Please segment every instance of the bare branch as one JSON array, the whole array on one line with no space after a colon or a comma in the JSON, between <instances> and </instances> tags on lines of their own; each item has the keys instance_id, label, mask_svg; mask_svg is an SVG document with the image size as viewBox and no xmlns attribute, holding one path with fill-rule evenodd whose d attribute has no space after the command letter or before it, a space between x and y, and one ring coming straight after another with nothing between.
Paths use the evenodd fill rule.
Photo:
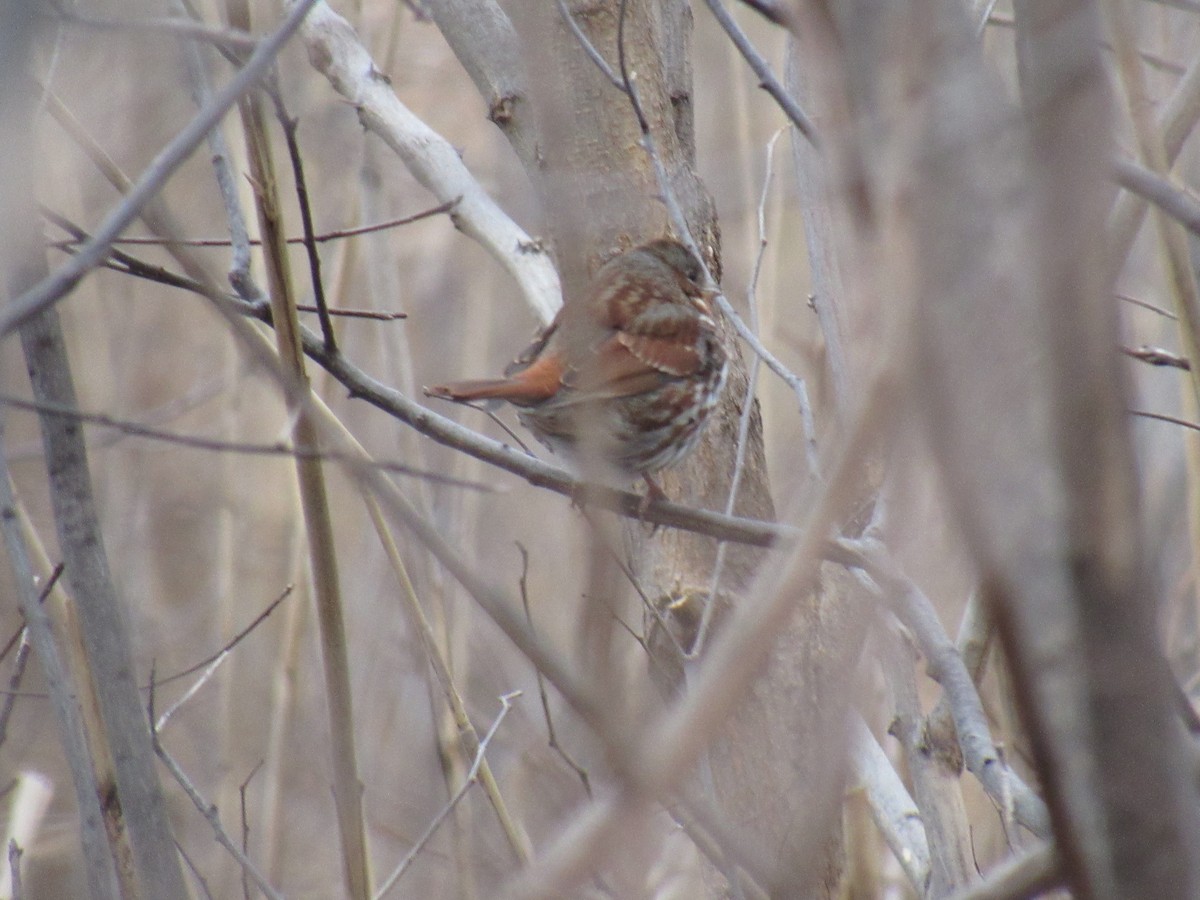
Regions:
<instances>
[{"instance_id":1,"label":"bare branch","mask_svg":"<svg viewBox=\"0 0 1200 900\"><path fill-rule=\"evenodd\" d=\"M516 225L485 192L463 163L457 151L401 103L349 24L322 0L316 0L302 30L312 63L329 79L332 86L356 107L365 128L377 134L398 154L419 181L443 201L459 198L459 204L451 214L456 227L481 244L517 280L527 304L544 324L550 322L561 303L561 291L557 274L546 250ZM287 6L294 10L298 3L311 3L315 0L288 0Z\"/></svg>"},{"instance_id":2,"label":"bare branch","mask_svg":"<svg viewBox=\"0 0 1200 900\"><path fill-rule=\"evenodd\" d=\"M762 86L778 104L800 133L815 147L820 147L815 125L775 76L766 62L720 0L706 0L708 8L760 80Z\"/></svg>"},{"instance_id":3,"label":"bare branch","mask_svg":"<svg viewBox=\"0 0 1200 900\"><path fill-rule=\"evenodd\" d=\"M399 582L406 611L421 638L421 643L439 686L449 706L464 756L477 754L481 741L452 674L450 666L441 648L394 540L385 522L380 506L375 497L364 495L368 513ZM528 863L531 853L528 837L511 815L487 759L482 759L478 765L478 776L487 797L497 816L517 862L523 865ZM539 687L543 683L539 672Z\"/></svg>"},{"instance_id":4,"label":"bare branch","mask_svg":"<svg viewBox=\"0 0 1200 900\"><path fill-rule=\"evenodd\" d=\"M888 732L901 743L906 770L913 787L913 796L920 811L929 848L930 862L928 891L931 897L942 897L970 882L971 870L969 833L957 770L950 767L925 745L922 729L923 720L917 685L916 651L904 630L892 628L883 633L883 672L893 698L894 714Z\"/></svg>"},{"instance_id":5,"label":"bare branch","mask_svg":"<svg viewBox=\"0 0 1200 900\"><path fill-rule=\"evenodd\" d=\"M295 473L304 525L322 668L332 788L344 890L352 900L368 900L372 891L351 685L350 652L345 622L345 606L326 472L318 461L295 459ZM295 290L290 270L275 163L261 93L251 92L238 100L250 174L256 186L254 197L274 327L275 357L266 357L273 366L277 362L282 380L294 388L286 395L292 441L302 446L316 446L321 438L320 414L308 379L300 335ZM251 21L248 0L225 0L230 22L248 29ZM337 352L328 314L322 316L323 346ZM312 236L311 218L304 222L305 235ZM316 250L310 239L307 243L311 263ZM291 143L293 163L297 165L298 149ZM313 263L312 275L319 280L319 272Z\"/></svg>"},{"instance_id":6,"label":"bare branch","mask_svg":"<svg viewBox=\"0 0 1200 900\"><path fill-rule=\"evenodd\" d=\"M259 39L254 35L237 29L213 27L181 18L140 18L112 19L86 15L73 8L64 7L58 2L53 3L57 9L56 18L66 23L104 31L145 31L207 42L226 49L249 54L259 46Z\"/></svg>"},{"instance_id":7,"label":"bare branch","mask_svg":"<svg viewBox=\"0 0 1200 900\"><path fill-rule=\"evenodd\" d=\"M739 419L734 467L724 511L726 515L732 515L743 475L748 434L753 411L757 379L761 357L754 355L749 369L746 391L741 402L741 414ZM782 132L776 132L767 145L766 166L758 208L759 250L755 260L747 290L747 306L750 318L750 326L756 333L759 329L756 292L758 279L767 243L765 225L765 208L772 179L775 142ZM697 633L689 654L694 659L701 655L718 606L719 589L728 545L723 542L718 547L709 586L708 597ZM809 422L804 425L811 442L815 434L815 423ZM816 449L814 441L809 453L810 465L815 466Z\"/></svg>"},{"instance_id":8,"label":"bare branch","mask_svg":"<svg viewBox=\"0 0 1200 900\"><path fill-rule=\"evenodd\" d=\"M488 104L488 118L502 130L525 165L534 164L537 150L526 111L528 93L523 59L518 37L507 15L495 0L427 0L426 7L452 50Z\"/></svg>"},{"instance_id":9,"label":"bare branch","mask_svg":"<svg viewBox=\"0 0 1200 900\"><path fill-rule=\"evenodd\" d=\"M1121 352L1130 357L1154 366L1178 368L1184 370L1190 370L1191 366L1190 360L1177 354L1173 353L1162 348L1144 345L1136 348L1122 347Z\"/></svg>"},{"instance_id":10,"label":"bare branch","mask_svg":"<svg viewBox=\"0 0 1200 900\"><path fill-rule=\"evenodd\" d=\"M421 836L376 893L375 900L381 900L393 888L445 819L455 808L478 778L480 767L484 761L486 752L500 725L512 707L513 701L522 695L522 691L514 691L501 696L502 709L479 744L478 750L465 780L459 790L435 817Z\"/></svg>"},{"instance_id":11,"label":"bare branch","mask_svg":"<svg viewBox=\"0 0 1200 900\"><path fill-rule=\"evenodd\" d=\"M880 542L865 538L857 541L838 539L830 549L833 557L844 564L860 568L871 577L867 585L892 606L899 619L912 631L927 662L927 671L945 690L967 766L999 807L1004 808L1011 796L1018 822L1043 839L1050 835L1050 819L1044 804L1004 762L993 742L979 695L961 656L945 632L931 602L918 587L901 573Z\"/></svg>"},{"instance_id":12,"label":"bare branch","mask_svg":"<svg viewBox=\"0 0 1200 900\"><path fill-rule=\"evenodd\" d=\"M263 894L270 900L283 900L283 895L272 886L266 876L258 867L241 849L224 829L216 806L208 803L195 787L180 766L166 750L157 733L153 732L153 743L156 753L172 776L182 788L196 808L208 822L218 843L228 851Z\"/></svg>"},{"instance_id":13,"label":"bare branch","mask_svg":"<svg viewBox=\"0 0 1200 900\"><path fill-rule=\"evenodd\" d=\"M1155 119L1155 128L1160 132L1168 160L1172 162L1177 158L1187 137L1192 131L1200 114L1200 54L1191 62L1166 103L1162 105ZM1146 204L1140 197L1127 193L1119 197L1109 214L1108 228L1111 244L1108 253L1109 274L1114 281L1125 266L1133 243L1146 211Z\"/></svg>"},{"instance_id":14,"label":"bare branch","mask_svg":"<svg viewBox=\"0 0 1200 900\"><path fill-rule=\"evenodd\" d=\"M342 354L329 354L316 334L301 325L300 332L306 354L324 368L347 388L351 396L365 400L434 440L523 478L532 485L549 489L573 499L587 490L590 504L656 525L692 531L723 540L758 546L766 546L795 534L787 527L768 522L727 516L666 501L655 502L645 509L641 495L582 482L566 471L479 434L416 403L400 392L373 378ZM222 294L220 299L245 315L270 324L270 309ZM172 285L210 297L211 286L170 275ZM137 263L122 253L117 258Z\"/></svg>"},{"instance_id":15,"label":"bare branch","mask_svg":"<svg viewBox=\"0 0 1200 900\"><path fill-rule=\"evenodd\" d=\"M38 312L49 307L67 294L82 278L105 259L113 242L158 193L160 189L237 100L261 78L317 0L295 0L281 25L260 43L244 67L180 133L158 154L122 201L107 215L92 237L68 263L9 303L0 314L0 337L6 336Z\"/></svg>"},{"instance_id":16,"label":"bare branch","mask_svg":"<svg viewBox=\"0 0 1200 900\"><path fill-rule=\"evenodd\" d=\"M455 198L414 214L358 227L339 229L314 235L313 240L317 243L321 243L374 233L410 224L452 211L458 204L462 198ZM183 239L174 242L182 246L197 247L229 247L233 242L227 238L210 238L206 239ZM163 239L155 237L124 237L113 242L115 246L132 245L145 245L160 246L165 243ZM303 244L307 238L301 236L286 238L287 244ZM261 246L261 239L248 239L249 246Z\"/></svg>"},{"instance_id":17,"label":"bare branch","mask_svg":"<svg viewBox=\"0 0 1200 900\"><path fill-rule=\"evenodd\" d=\"M1154 204L1193 233L1200 235L1200 202L1164 177L1137 163L1126 159L1116 159L1115 164L1116 179L1120 185Z\"/></svg>"},{"instance_id":18,"label":"bare branch","mask_svg":"<svg viewBox=\"0 0 1200 900\"><path fill-rule=\"evenodd\" d=\"M87 871L87 881L90 895L97 900L116 900L118 895L112 858L109 854L94 771L78 709L70 694L70 680L55 643L48 615L40 602L27 546L18 526L18 516L2 441L5 418L0 417L0 523L30 641L35 648L41 669L49 690L64 752L68 760L80 816L80 838Z\"/></svg>"},{"instance_id":19,"label":"bare branch","mask_svg":"<svg viewBox=\"0 0 1200 900\"><path fill-rule=\"evenodd\" d=\"M884 751L861 717L855 714L851 723L850 759L855 779L866 795L872 818L918 895L923 896L928 888L931 868L930 849L919 811Z\"/></svg>"},{"instance_id":20,"label":"bare branch","mask_svg":"<svg viewBox=\"0 0 1200 900\"><path fill-rule=\"evenodd\" d=\"M0 404L44 414L111 428L130 435L196 449L256 456L284 456L301 460L342 462L348 458L342 453L302 447L290 447L282 443L262 444L186 435L99 413L88 413L51 403L30 401L0 393ZM404 463L384 460L375 460L370 464L384 471L425 479L438 483L485 492L495 492L496 488L492 485L414 468Z\"/></svg>"},{"instance_id":21,"label":"bare branch","mask_svg":"<svg viewBox=\"0 0 1200 900\"><path fill-rule=\"evenodd\" d=\"M625 81L615 72L581 29L570 12L566 4L566 0L557 0L557 4L560 14L567 26L586 54L597 68L613 86L623 93L629 95L629 89Z\"/></svg>"}]
</instances>

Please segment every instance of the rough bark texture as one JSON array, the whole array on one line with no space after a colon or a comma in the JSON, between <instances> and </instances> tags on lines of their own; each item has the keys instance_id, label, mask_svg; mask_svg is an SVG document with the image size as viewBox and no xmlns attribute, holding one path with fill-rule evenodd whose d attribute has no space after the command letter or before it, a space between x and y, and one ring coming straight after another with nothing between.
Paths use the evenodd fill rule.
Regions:
<instances>
[{"instance_id":1,"label":"rough bark texture","mask_svg":"<svg viewBox=\"0 0 1200 900\"><path fill-rule=\"evenodd\" d=\"M598 262L613 250L667 232L668 220L629 100L605 78L559 18L546 16L536 4L513 17L523 40L539 133L537 167L529 172L541 196L569 304ZM840 856L839 838L825 830L817 840L825 860L814 865L808 842L821 815L804 816L803 809L835 811L840 789L824 755L810 751L838 729L836 704L821 705L833 671L842 671L835 626L815 596L797 599L797 612L781 636L769 668L712 746L707 762L716 798L747 841L769 848L781 887L807 882L809 874L792 870L795 864L817 870L828 889L836 882ZM696 175L690 56L691 11L687 3L670 0L660 3L630 2L626 27L626 54L656 147L689 225L715 277L720 277L720 242L713 204ZM640 558L638 576L685 645L689 643L709 592L718 545L709 539L670 529L647 540L641 528L630 536ZM723 509L727 500L748 373L740 345L730 339L735 355L725 396L701 446L682 467L663 474L662 485L673 500L711 509ZM733 511L740 516L774 518L763 452L761 417L754 409L741 484ZM619 2L569 3L576 21L617 72ZM727 548L718 600L721 608L735 608L757 573L761 552L741 546ZM671 640L657 642L658 666L681 674L681 665Z\"/></svg>"}]
</instances>

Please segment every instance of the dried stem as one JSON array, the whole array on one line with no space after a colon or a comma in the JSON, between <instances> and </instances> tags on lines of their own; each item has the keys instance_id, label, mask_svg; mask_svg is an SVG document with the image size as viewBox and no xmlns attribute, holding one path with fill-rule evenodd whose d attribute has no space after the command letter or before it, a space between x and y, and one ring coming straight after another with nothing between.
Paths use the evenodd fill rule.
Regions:
<instances>
[{"instance_id":1,"label":"dried stem","mask_svg":"<svg viewBox=\"0 0 1200 900\"><path fill-rule=\"evenodd\" d=\"M296 459L297 478L307 533L330 728L334 801L336 808L345 888L352 900L369 900L371 880L356 750L349 658L331 512L323 470L317 461ZM239 101L267 273L277 350L283 369L304 392L308 388L289 264L273 157L260 94L249 91ZM293 441L300 446L317 446L320 433L307 409L290 396ZM227 0L231 22L249 29L249 7L243 0ZM323 344L333 347L333 331L327 331ZM311 234L311 219L305 222L306 233Z\"/></svg>"}]
</instances>

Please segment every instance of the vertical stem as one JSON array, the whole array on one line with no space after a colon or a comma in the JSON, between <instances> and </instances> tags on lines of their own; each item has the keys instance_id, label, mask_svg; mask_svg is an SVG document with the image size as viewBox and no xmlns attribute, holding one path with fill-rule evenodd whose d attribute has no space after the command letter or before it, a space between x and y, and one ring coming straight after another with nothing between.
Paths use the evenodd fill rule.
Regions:
<instances>
[{"instance_id":1,"label":"vertical stem","mask_svg":"<svg viewBox=\"0 0 1200 900\"><path fill-rule=\"evenodd\" d=\"M362 805L362 788L357 768L347 646L332 523L322 467L318 459L296 459L300 497L307 530L332 745L333 792L337 816L346 892L354 900L367 900L371 896L370 879ZM253 91L239 101L264 252L277 347L283 366L304 389L308 389L274 169L260 95ZM318 432L310 416L293 402L293 440L296 446L317 447ZM249 30L249 10L244 0L230 0L227 6L231 24Z\"/></svg>"},{"instance_id":2,"label":"vertical stem","mask_svg":"<svg viewBox=\"0 0 1200 900\"><path fill-rule=\"evenodd\" d=\"M0 520L3 526L4 538L30 640L36 652L49 692L65 754L70 768L81 821L80 833L89 893L94 900L114 900L119 896L113 863L106 846L104 825L95 778L79 713L71 699L69 680L55 644L47 611L40 604L29 553L19 526L17 506L10 482L6 456L0 445ZM3 430L3 420L0 420L0 434Z\"/></svg>"},{"instance_id":3,"label":"vertical stem","mask_svg":"<svg viewBox=\"0 0 1200 900\"><path fill-rule=\"evenodd\" d=\"M138 696L130 637L110 572L95 504L82 430L77 420L43 413L40 421L52 508L66 575L75 599L92 679L82 690L95 689L103 732L90 736L95 744L108 741L115 770L115 789L99 795L77 708L66 695L65 674L49 636L46 614L36 601L27 547L20 537L14 502L4 472L4 521L10 527L9 551L23 576L22 596L33 590L33 604L25 609L32 635L41 630L45 639L34 643L49 677L55 677L64 696L56 702L83 823L82 838L90 890L95 897L116 897L113 864L104 851L99 800L103 799L106 812L119 811L132 851L140 898L179 898L187 895L158 777L148 726ZM0 253L3 288L9 298L17 297L48 275L33 194L35 150L32 143L34 87L28 75L28 51L39 4L5 3L0 28L0 218L11 225ZM52 309L27 319L20 336L34 397L39 403L75 409L74 385L59 318Z\"/></svg>"}]
</instances>

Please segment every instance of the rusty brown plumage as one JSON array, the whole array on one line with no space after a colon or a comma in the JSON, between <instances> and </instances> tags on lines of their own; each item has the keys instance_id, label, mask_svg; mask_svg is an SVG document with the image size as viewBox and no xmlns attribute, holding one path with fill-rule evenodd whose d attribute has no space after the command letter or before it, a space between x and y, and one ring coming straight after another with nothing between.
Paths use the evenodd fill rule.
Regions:
<instances>
[{"instance_id":1,"label":"rusty brown plumage","mask_svg":"<svg viewBox=\"0 0 1200 900\"><path fill-rule=\"evenodd\" d=\"M578 460L582 441L595 440L594 452L626 476L648 475L678 462L693 448L724 386L728 358L712 308L701 286L702 269L689 250L673 239L659 239L626 251L598 270L574 316L559 314L500 379L457 382L426 388L427 395L456 401L505 400L517 407L520 421L552 449Z\"/></svg>"}]
</instances>

